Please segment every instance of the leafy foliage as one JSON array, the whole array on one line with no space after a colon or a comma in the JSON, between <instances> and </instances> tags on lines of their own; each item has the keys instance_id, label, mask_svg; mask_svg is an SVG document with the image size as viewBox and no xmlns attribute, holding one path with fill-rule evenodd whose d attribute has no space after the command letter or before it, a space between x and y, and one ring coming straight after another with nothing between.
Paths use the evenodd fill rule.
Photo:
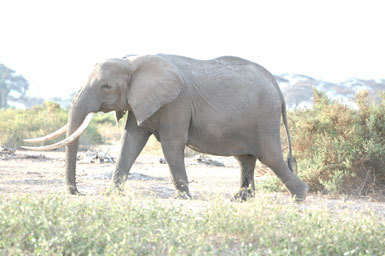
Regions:
<instances>
[{"instance_id":1,"label":"leafy foliage","mask_svg":"<svg viewBox=\"0 0 385 256\"><path fill-rule=\"evenodd\" d=\"M29 85L29 84L27 80L23 77L20 75L15 75L15 71L2 64L0 64L0 108L4 108L8 107L7 100L8 96L11 91L15 91L19 92L23 97L28 89Z\"/></svg>"}]
</instances>

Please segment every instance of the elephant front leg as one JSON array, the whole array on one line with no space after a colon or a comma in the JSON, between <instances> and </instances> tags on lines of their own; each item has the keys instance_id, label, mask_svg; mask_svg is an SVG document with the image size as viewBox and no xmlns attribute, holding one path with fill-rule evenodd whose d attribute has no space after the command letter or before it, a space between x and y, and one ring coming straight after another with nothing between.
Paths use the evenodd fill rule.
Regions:
<instances>
[{"instance_id":1,"label":"elephant front leg","mask_svg":"<svg viewBox=\"0 0 385 256\"><path fill-rule=\"evenodd\" d=\"M234 200L237 201L245 201L249 198L254 196L255 191L254 176L254 172L256 161L256 157L249 155L242 155L240 156L235 156L235 157L238 161L240 165L240 191L235 194L234 196Z\"/></svg>"},{"instance_id":2,"label":"elephant front leg","mask_svg":"<svg viewBox=\"0 0 385 256\"><path fill-rule=\"evenodd\" d=\"M128 115L124 133L121 139L121 148L119 158L114 171L112 178L112 186L119 189L122 183L126 181L129 171L138 156L144 147L148 139L151 134L147 131L137 126L135 118L130 112Z\"/></svg>"},{"instance_id":3,"label":"elephant front leg","mask_svg":"<svg viewBox=\"0 0 385 256\"><path fill-rule=\"evenodd\" d=\"M184 149L185 145L179 142L175 142L167 140L162 140L162 149L166 160L169 166L172 181L176 189L176 197L183 199L191 199L191 196L189 192L188 183L188 178L186 172L184 161Z\"/></svg>"}]
</instances>

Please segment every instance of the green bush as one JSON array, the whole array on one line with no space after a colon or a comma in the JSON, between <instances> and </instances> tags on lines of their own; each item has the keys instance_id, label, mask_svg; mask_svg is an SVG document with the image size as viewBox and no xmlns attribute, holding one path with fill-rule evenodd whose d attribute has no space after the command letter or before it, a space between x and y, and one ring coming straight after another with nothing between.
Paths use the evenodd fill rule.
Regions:
<instances>
[{"instance_id":1,"label":"green bush","mask_svg":"<svg viewBox=\"0 0 385 256\"><path fill-rule=\"evenodd\" d=\"M289 126L292 134L294 154L298 162L299 176L310 185L312 191L316 191L343 194L366 195L384 193L385 177L385 92L381 97L382 101L377 104L371 104L367 92L361 92L356 95L357 110L327 98L325 94L314 90L314 109L302 109L289 113Z\"/></svg>"},{"instance_id":2,"label":"green bush","mask_svg":"<svg viewBox=\"0 0 385 256\"><path fill-rule=\"evenodd\" d=\"M67 121L68 111L61 108L59 104L51 102L47 102L45 103L26 110L8 109L0 110L0 145L13 148L18 148L22 145L25 145L23 139L39 137L46 135L62 127ZM92 121L80 138L80 145L85 146L98 144L103 142L103 139L97 129L95 121ZM50 144L58 141L64 138L65 135L62 136L51 141L46 142L45 144Z\"/></svg>"}]
</instances>

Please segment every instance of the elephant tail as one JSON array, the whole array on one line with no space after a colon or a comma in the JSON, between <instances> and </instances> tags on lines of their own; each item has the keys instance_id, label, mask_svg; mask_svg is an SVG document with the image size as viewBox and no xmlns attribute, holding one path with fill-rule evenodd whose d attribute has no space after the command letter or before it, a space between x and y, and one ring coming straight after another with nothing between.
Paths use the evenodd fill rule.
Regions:
<instances>
[{"instance_id":1,"label":"elephant tail","mask_svg":"<svg viewBox=\"0 0 385 256\"><path fill-rule=\"evenodd\" d=\"M287 158L287 163L289 168L293 173L297 174L297 163L295 158L293 157L292 152L291 138L288 126L287 118L287 114L286 105L285 101L284 101L282 93L280 93L282 100L282 114L283 122L285 127L288 143L289 148L289 152Z\"/></svg>"},{"instance_id":2,"label":"elephant tail","mask_svg":"<svg viewBox=\"0 0 385 256\"><path fill-rule=\"evenodd\" d=\"M287 158L287 163L289 168L293 173L297 174L297 163L295 158L293 157L292 152L291 138L288 126L287 117L287 113L285 100L281 91L278 84L274 78L274 84L278 92L281 99L282 107L282 114L283 122L285 127L287 138L288 143L289 151Z\"/></svg>"}]
</instances>

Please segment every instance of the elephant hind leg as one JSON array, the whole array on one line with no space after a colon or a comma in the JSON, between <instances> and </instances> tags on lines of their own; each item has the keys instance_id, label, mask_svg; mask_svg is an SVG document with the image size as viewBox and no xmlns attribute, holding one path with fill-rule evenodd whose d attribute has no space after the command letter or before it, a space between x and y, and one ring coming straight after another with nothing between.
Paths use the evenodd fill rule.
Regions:
<instances>
[{"instance_id":1,"label":"elephant hind leg","mask_svg":"<svg viewBox=\"0 0 385 256\"><path fill-rule=\"evenodd\" d=\"M279 132L277 128L276 135L269 132L260 137L259 153L258 158L261 162L270 168L279 178L284 184L290 192L296 199L298 201L304 200L308 191L308 185L300 180L289 168L286 162L283 157Z\"/></svg>"},{"instance_id":2,"label":"elephant hind leg","mask_svg":"<svg viewBox=\"0 0 385 256\"><path fill-rule=\"evenodd\" d=\"M257 158L255 156L249 155L242 155L238 156L235 156L240 165L240 191L234 195L234 200L246 201L248 197L250 197L254 196L255 187L254 180L254 171Z\"/></svg>"}]
</instances>

